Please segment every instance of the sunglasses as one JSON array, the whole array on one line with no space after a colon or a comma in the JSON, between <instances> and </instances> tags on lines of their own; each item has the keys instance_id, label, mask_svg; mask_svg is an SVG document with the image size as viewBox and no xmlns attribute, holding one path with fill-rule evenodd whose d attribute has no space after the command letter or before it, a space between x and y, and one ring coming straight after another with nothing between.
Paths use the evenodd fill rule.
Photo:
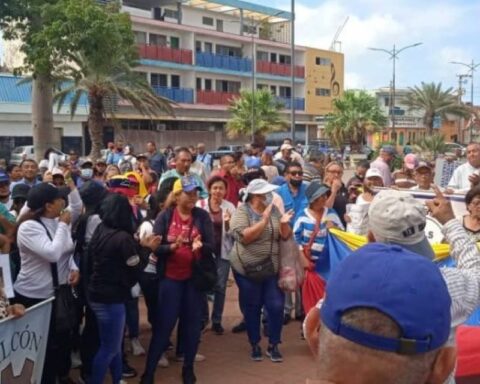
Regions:
<instances>
[{"instance_id":1,"label":"sunglasses","mask_svg":"<svg viewBox=\"0 0 480 384\"><path fill-rule=\"evenodd\" d=\"M289 172L290 175L295 176L303 176L303 171L292 171L294 172Z\"/></svg>"}]
</instances>

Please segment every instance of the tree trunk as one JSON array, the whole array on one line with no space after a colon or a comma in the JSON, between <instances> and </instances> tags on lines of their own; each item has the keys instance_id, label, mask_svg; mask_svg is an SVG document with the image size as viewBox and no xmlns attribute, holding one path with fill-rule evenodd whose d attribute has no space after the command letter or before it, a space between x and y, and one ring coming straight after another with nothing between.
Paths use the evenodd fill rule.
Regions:
<instances>
[{"instance_id":1,"label":"tree trunk","mask_svg":"<svg viewBox=\"0 0 480 384\"><path fill-rule=\"evenodd\" d=\"M53 83L48 75L40 74L34 77L32 84L32 120L33 142L35 150L35 156L37 163L43 158L45 153L48 148L54 146L53 139L53 131L54 127L53 118Z\"/></svg>"},{"instance_id":2,"label":"tree trunk","mask_svg":"<svg viewBox=\"0 0 480 384\"><path fill-rule=\"evenodd\" d=\"M92 144L91 150L89 156L93 162L102 156L100 151L103 147L103 128L105 120L104 117L103 98L99 96L93 96L91 95L89 100L90 104L88 123L89 132Z\"/></svg>"},{"instance_id":3,"label":"tree trunk","mask_svg":"<svg viewBox=\"0 0 480 384\"><path fill-rule=\"evenodd\" d=\"M254 143L262 148L265 148L266 144L266 137L262 133L256 132L254 134Z\"/></svg>"},{"instance_id":4,"label":"tree trunk","mask_svg":"<svg viewBox=\"0 0 480 384\"><path fill-rule=\"evenodd\" d=\"M433 134L433 128L434 118L434 114L427 114L425 118L425 124L426 132L426 136L432 136Z\"/></svg>"}]
</instances>

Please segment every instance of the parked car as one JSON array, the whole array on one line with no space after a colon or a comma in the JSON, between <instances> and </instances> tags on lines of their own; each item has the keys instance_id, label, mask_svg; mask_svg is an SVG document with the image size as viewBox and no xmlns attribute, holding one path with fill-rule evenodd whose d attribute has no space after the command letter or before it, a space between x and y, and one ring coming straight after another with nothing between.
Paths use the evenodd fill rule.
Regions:
<instances>
[{"instance_id":1,"label":"parked car","mask_svg":"<svg viewBox=\"0 0 480 384\"><path fill-rule=\"evenodd\" d=\"M27 159L31 159L35 160L35 155L34 146L32 145L29 145L25 146L21 146L14 148L14 149L11 154L10 161L9 163L12 164L19 165L23 160ZM68 155L57 149L54 149L57 154L61 155L62 159L62 160L66 160L68 157Z\"/></svg>"},{"instance_id":2,"label":"parked car","mask_svg":"<svg viewBox=\"0 0 480 384\"><path fill-rule=\"evenodd\" d=\"M462 157L466 156L466 146L463 145L458 143L445 143L445 148L444 153L452 154L456 154L458 150L459 151L460 151Z\"/></svg>"}]
</instances>

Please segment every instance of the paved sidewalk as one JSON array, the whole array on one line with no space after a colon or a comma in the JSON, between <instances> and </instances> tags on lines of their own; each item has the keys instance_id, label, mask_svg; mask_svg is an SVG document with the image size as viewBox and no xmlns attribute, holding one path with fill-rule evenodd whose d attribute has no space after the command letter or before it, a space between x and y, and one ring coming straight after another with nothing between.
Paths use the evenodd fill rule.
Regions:
<instances>
[{"instance_id":1,"label":"paved sidewalk","mask_svg":"<svg viewBox=\"0 0 480 384\"><path fill-rule=\"evenodd\" d=\"M227 289L227 298L225 309L223 325L226 331L224 335L218 336L208 330L203 334L199 352L206 356L206 361L197 363L195 369L198 384L304 384L307 377L312 378L316 375L314 362L304 341L300 339L300 322L292 321L283 329L283 342L280 349L284 357L284 363L273 363L266 356L263 362L252 362L249 357L250 350L246 333L238 334L233 334L230 329L241 320L237 298L238 292L235 284ZM170 368L158 368L156 374L156 383L167 384L176 384L181 383L181 372L182 364L170 359ZM141 299L141 342L147 350L150 337L150 329L145 316L145 308ZM137 357L129 356L129 363L141 374L143 370L145 360L145 356ZM127 383L137 383L139 378L127 379ZM263 339L261 343L263 351L267 346L267 340Z\"/></svg>"}]
</instances>

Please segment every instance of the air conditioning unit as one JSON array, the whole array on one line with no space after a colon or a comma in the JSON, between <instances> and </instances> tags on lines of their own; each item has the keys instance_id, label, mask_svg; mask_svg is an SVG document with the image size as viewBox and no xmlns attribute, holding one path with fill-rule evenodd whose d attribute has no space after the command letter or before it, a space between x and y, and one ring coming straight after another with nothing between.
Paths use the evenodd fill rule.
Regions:
<instances>
[{"instance_id":1,"label":"air conditioning unit","mask_svg":"<svg viewBox=\"0 0 480 384\"><path fill-rule=\"evenodd\" d=\"M152 10L152 15L153 19L158 20L164 21L164 16L162 14L162 8L160 7L153 7Z\"/></svg>"}]
</instances>

